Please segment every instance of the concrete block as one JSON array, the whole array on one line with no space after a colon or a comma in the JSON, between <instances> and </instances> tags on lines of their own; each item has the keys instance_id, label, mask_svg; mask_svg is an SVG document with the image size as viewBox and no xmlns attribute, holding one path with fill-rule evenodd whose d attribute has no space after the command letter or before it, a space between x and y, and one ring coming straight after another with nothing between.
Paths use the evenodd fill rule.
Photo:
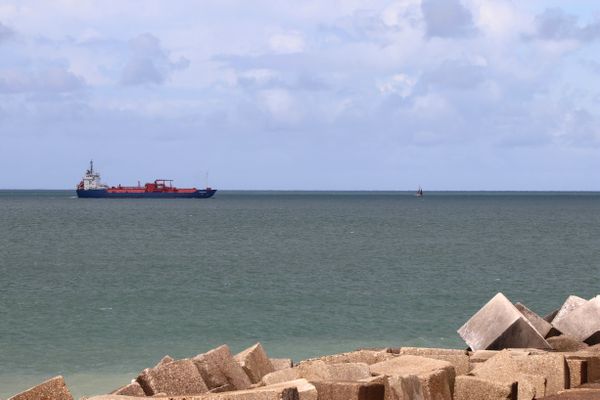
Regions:
<instances>
[{"instance_id":1,"label":"concrete block","mask_svg":"<svg viewBox=\"0 0 600 400\"><path fill-rule=\"evenodd\" d=\"M544 316L543 318L546 322L551 323L552 321L556 316L560 310L560 308L553 310L552 312Z\"/></svg>"},{"instance_id":2,"label":"concrete block","mask_svg":"<svg viewBox=\"0 0 600 400\"><path fill-rule=\"evenodd\" d=\"M289 385L283 385L275 387L263 387L255 389L229 392L225 393L203 394L204 395L167 396L157 397L166 400L300 400L299 391L294 385L299 385L293 382ZM89 398L86 400L148 400L150 397L141 397L113 395L102 395ZM301 400L317 400L316 391L313 385L313 395L306 397ZM308 391L308 388L304 387L305 393Z\"/></svg>"},{"instance_id":3,"label":"concrete block","mask_svg":"<svg viewBox=\"0 0 600 400\"><path fill-rule=\"evenodd\" d=\"M579 359L572 358L566 359L568 368L569 378L569 388L574 388L579 386L588 382L587 375L587 361L584 359Z\"/></svg>"},{"instance_id":4,"label":"concrete block","mask_svg":"<svg viewBox=\"0 0 600 400\"><path fill-rule=\"evenodd\" d=\"M261 383L265 385L270 385L299 379L301 378L300 373L298 368L289 368L280 370L267 374L261 379Z\"/></svg>"},{"instance_id":5,"label":"concrete block","mask_svg":"<svg viewBox=\"0 0 600 400\"><path fill-rule=\"evenodd\" d=\"M62 376L57 376L38 385L11 397L7 400L74 400L68 389Z\"/></svg>"},{"instance_id":6,"label":"concrete block","mask_svg":"<svg viewBox=\"0 0 600 400\"><path fill-rule=\"evenodd\" d=\"M531 310L521 303L517 302L515 306L527 320L531 323L541 336L545 338L552 328L552 325L536 313Z\"/></svg>"},{"instance_id":7,"label":"concrete block","mask_svg":"<svg viewBox=\"0 0 600 400\"><path fill-rule=\"evenodd\" d=\"M512 353L508 351L502 351L497 355L485 362L480 364L470 372L475 376L506 383L515 381L519 381L519 397L524 396L527 390L525 386L534 386L536 396L554 394L569 387L569 382L568 367L564 355L558 353L536 354L529 355ZM532 376L545 377L545 393L540 393L539 386L539 380L530 378Z\"/></svg>"},{"instance_id":8,"label":"concrete block","mask_svg":"<svg viewBox=\"0 0 600 400\"><path fill-rule=\"evenodd\" d=\"M270 358L271 363L275 371L293 367L293 363L292 359L286 358L284 359Z\"/></svg>"},{"instance_id":9,"label":"concrete block","mask_svg":"<svg viewBox=\"0 0 600 400\"><path fill-rule=\"evenodd\" d=\"M416 356L404 355L369 366L373 374L385 375L389 377L407 378L405 379L390 379L389 384L397 394L403 391L411 392L415 395L421 394L424 400L432 399L441 400L451 400L454 386L455 372L454 368L451 363L445 361ZM414 380L411 376L417 377L419 384L415 384Z\"/></svg>"},{"instance_id":10,"label":"concrete block","mask_svg":"<svg viewBox=\"0 0 600 400\"><path fill-rule=\"evenodd\" d=\"M571 310L563 316L558 321L556 320L559 316L560 312L552 323L554 327L564 334L571 336L577 340L584 341L589 344L595 344L600 342L600 295Z\"/></svg>"},{"instance_id":11,"label":"concrete block","mask_svg":"<svg viewBox=\"0 0 600 400\"><path fill-rule=\"evenodd\" d=\"M384 386L384 400L421 400L425 399L425 396L421 380L416 375L406 375L402 376L383 376ZM444 396L443 400L447 400Z\"/></svg>"},{"instance_id":12,"label":"concrete block","mask_svg":"<svg viewBox=\"0 0 600 400\"><path fill-rule=\"evenodd\" d=\"M303 361L301 362L309 362L317 360L330 364L347 363L365 363L369 365L381 362L395 357L395 355L387 351L387 349L379 350L360 349L356 351L324 356Z\"/></svg>"},{"instance_id":13,"label":"concrete block","mask_svg":"<svg viewBox=\"0 0 600 400\"><path fill-rule=\"evenodd\" d=\"M252 383L240 364L233 357L227 345L222 345L205 353L195 356L192 360L198 369L204 380L207 386L211 390L223 391L230 390L242 390L250 387Z\"/></svg>"},{"instance_id":14,"label":"concrete block","mask_svg":"<svg viewBox=\"0 0 600 400\"><path fill-rule=\"evenodd\" d=\"M312 382L315 381L355 381L366 378L371 377L371 372L368 365L365 363L348 363L328 364L319 360L308 362L303 362L296 367L300 376Z\"/></svg>"},{"instance_id":15,"label":"concrete block","mask_svg":"<svg viewBox=\"0 0 600 400\"><path fill-rule=\"evenodd\" d=\"M314 382L318 395L318 400L384 400L385 389L385 385L381 383L349 382L328 381Z\"/></svg>"},{"instance_id":16,"label":"concrete block","mask_svg":"<svg viewBox=\"0 0 600 400\"><path fill-rule=\"evenodd\" d=\"M587 361L587 381L590 382L600 381L600 354L594 352L588 351L579 351L575 352L561 353L565 356L567 360L572 359L579 359Z\"/></svg>"},{"instance_id":17,"label":"concrete block","mask_svg":"<svg viewBox=\"0 0 600 400\"><path fill-rule=\"evenodd\" d=\"M175 361L175 359L168 355L166 355L155 365L158 366L163 365Z\"/></svg>"},{"instance_id":18,"label":"concrete block","mask_svg":"<svg viewBox=\"0 0 600 400\"><path fill-rule=\"evenodd\" d=\"M505 383L471 376L457 376L456 378L454 396L454 400L517 400L518 386L517 381Z\"/></svg>"},{"instance_id":19,"label":"concrete block","mask_svg":"<svg viewBox=\"0 0 600 400\"><path fill-rule=\"evenodd\" d=\"M137 381L132 381L131 383L120 388L110 393L115 395L132 396L145 396L145 392L144 391Z\"/></svg>"},{"instance_id":20,"label":"concrete block","mask_svg":"<svg viewBox=\"0 0 600 400\"><path fill-rule=\"evenodd\" d=\"M189 359L183 359L174 361L151 368L145 370L138 376L137 381L143 389L146 394L150 396L159 393L164 393L169 396L186 395L195 395L208 392L208 388L205 383L199 371L193 361Z\"/></svg>"},{"instance_id":21,"label":"concrete block","mask_svg":"<svg viewBox=\"0 0 600 400\"><path fill-rule=\"evenodd\" d=\"M439 348L429 348L407 347L401 347L399 350L399 355L412 355L441 360L449 362L454 366L456 375L463 375L468 373L470 369L469 356L466 350L447 349Z\"/></svg>"},{"instance_id":22,"label":"concrete block","mask_svg":"<svg viewBox=\"0 0 600 400\"><path fill-rule=\"evenodd\" d=\"M559 324L562 319L572 311L580 306L586 304L587 300L577 296L572 295L567 298L563 304L558 310L552 320L550 321L553 326L558 323Z\"/></svg>"},{"instance_id":23,"label":"concrete block","mask_svg":"<svg viewBox=\"0 0 600 400\"><path fill-rule=\"evenodd\" d=\"M473 363L477 363L484 362L498 354L501 351L495 350L480 350L476 351L468 352L470 360Z\"/></svg>"},{"instance_id":24,"label":"concrete block","mask_svg":"<svg viewBox=\"0 0 600 400\"><path fill-rule=\"evenodd\" d=\"M472 350L499 350L511 347L529 347L547 349L551 348L535 328L502 293L498 293L458 330L459 334Z\"/></svg>"},{"instance_id":25,"label":"concrete block","mask_svg":"<svg viewBox=\"0 0 600 400\"><path fill-rule=\"evenodd\" d=\"M264 375L275 371L273 366L260 342L237 354L234 358L242 367L250 379L251 383L258 383Z\"/></svg>"},{"instance_id":26,"label":"concrete block","mask_svg":"<svg viewBox=\"0 0 600 400\"><path fill-rule=\"evenodd\" d=\"M583 350L587 349L589 346L585 343L573 337L564 334L557 336L551 337L546 339L549 344L553 350L563 352L569 352Z\"/></svg>"},{"instance_id":27,"label":"concrete block","mask_svg":"<svg viewBox=\"0 0 600 400\"><path fill-rule=\"evenodd\" d=\"M265 386L255 389L256 390L276 390L284 388L293 388L297 389L299 396L299 400L318 400L318 393L313 383L308 381L305 379L298 379L291 381Z\"/></svg>"},{"instance_id":28,"label":"concrete block","mask_svg":"<svg viewBox=\"0 0 600 400\"><path fill-rule=\"evenodd\" d=\"M544 397L538 400L596 400L600 399L600 390L596 389L584 389L574 389L566 390L554 395Z\"/></svg>"}]
</instances>

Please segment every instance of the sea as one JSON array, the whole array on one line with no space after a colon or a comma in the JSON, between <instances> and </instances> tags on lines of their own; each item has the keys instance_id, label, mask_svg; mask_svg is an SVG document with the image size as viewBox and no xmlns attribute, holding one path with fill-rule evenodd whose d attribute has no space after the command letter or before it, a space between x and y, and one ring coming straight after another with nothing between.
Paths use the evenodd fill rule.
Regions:
<instances>
[{"instance_id":1,"label":"sea","mask_svg":"<svg viewBox=\"0 0 600 400\"><path fill-rule=\"evenodd\" d=\"M600 194L575 192L426 192L422 199L408 192L219 192L211 199L76 199L74 191L0 191L0 398L5 398L58 374L63 375L74 396L104 394L130 382L143 369L154 365L166 354L177 358L190 357L225 343L236 353L260 341L271 357L301 359L362 348L412 346L467 348L455 331L498 291L543 315L560 306L570 293L589 298L600 292Z\"/></svg>"}]
</instances>

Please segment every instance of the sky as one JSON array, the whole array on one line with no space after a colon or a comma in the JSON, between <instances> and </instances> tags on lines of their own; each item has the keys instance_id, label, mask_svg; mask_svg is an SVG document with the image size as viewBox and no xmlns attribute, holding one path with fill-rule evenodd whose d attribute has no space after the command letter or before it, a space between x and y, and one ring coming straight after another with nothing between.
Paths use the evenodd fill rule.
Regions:
<instances>
[{"instance_id":1,"label":"sky","mask_svg":"<svg viewBox=\"0 0 600 400\"><path fill-rule=\"evenodd\" d=\"M597 1L485 0L313 1L153 0L0 0L0 188L75 188L91 158L107 184L134 184L159 178L172 178L178 186L205 186L228 190L414 190L420 185L426 190L600 190L600 5Z\"/></svg>"}]
</instances>

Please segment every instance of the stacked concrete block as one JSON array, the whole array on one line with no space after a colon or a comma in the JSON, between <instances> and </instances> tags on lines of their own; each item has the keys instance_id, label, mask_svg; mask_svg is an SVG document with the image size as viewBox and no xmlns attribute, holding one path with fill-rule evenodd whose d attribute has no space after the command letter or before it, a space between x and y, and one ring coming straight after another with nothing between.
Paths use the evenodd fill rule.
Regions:
<instances>
[{"instance_id":1,"label":"stacked concrete block","mask_svg":"<svg viewBox=\"0 0 600 400\"><path fill-rule=\"evenodd\" d=\"M542 337L546 337L552 328L552 324L543 319L543 318L531 310L521 303L517 302L515 306L528 321L529 321Z\"/></svg>"},{"instance_id":2,"label":"stacked concrete block","mask_svg":"<svg viewBox=\"0 0 600 400\"><path fill-rule=\"evenodd\" d=\"M491 380L470 376L457 376L455 381L454 400L517 400L518 388L518 384L516 381L506 382L499 382L495 380Z\"/></svg>"},{"instance_id":3,"label":"stacked concrete block","mask_svg":"<svg viewBox=\"0 0 600 400\"><path fill-rule=\"evenodd\" d=\"M384 400L385 388L384 384L372 382L351 382L329 381L321 381L319 382L315 382L314 384L318 393L318 400Z\"/></svg>"},{"instance_id":4,"label":"stacked concrete block","mask_svg":"<svg viewBox=\"0 0 600 400\"><path fill-rule=\"evenodd\" d=\"M388 383L386 390L392 392L397 399L451 400L454 386L455 372L454 367L449 362L417 356L403 355L383 362L371 365L370 369L373 374L383 375L388 377Z\"/></svg>"},{"instance_id":5,"label":"stacked concrete block","mask_svg":"<svg viewBox=\"0 0 600 400\"><path fill-rule=\"evenodd\" d=\"M73 397L68 389L62 376L57 376L38 385L11 397L7 400L73 400Z\"/></svg>"},{"instance_id":6,"label":"stacked concrete block","mask_svg":"<svg viewBox=\"0 0 600 400\"><path fill-rule=\"evenodd\" d=\"M145 392L141 386L137 381L134 381L129 384L122 387L110 393L115 395L132 396L145 396Z\"/></svg>"},{"instance_id":7,"label":"stacked concrete block","mask_svg":"<svg viewBox=\"0 0 600 400\"><path fill-rule=\"evenodd\" d=\"M575 352L568 352L562 353L567 360L574 359L585 360L587 365L587 382L595 382L600 381L600 354L594 352L586 351L577 351Z\"/></svg>"},{"instance_id":8,"label":"stacked concrete block","mask_svg":"<svg viewBox=\"0 0 600 400\"><path fill-rule=\"evenodd\" d=\"M595 344L600 343L600 295L569 310L562 315L558 314L556 318L553 320L552 324L557 330L578 340L586 342L588 344Z\"/></svg>"},{"instance_id":9,"label":"stacked concrete block","mask_svg":"<svg viewBox=\"0 0 600 400\"><path fill-rule=\"evenodd\" d=\"M275 371L266 375L260 380L263 385L269 385L295 380L301 378L300 372L298 368L289 368Z\"/></svg>"},{"instance_id":10,"label":"stacked concrete block","mask_svg":"<svg viewBox=\"0 0 600 400\"><path fill-rule=\"evenodd\" d=\"M249 388L252 383L245 371L233 357L227 345L223 345L204 353L200 354L192 358L193 361L210 391L218 391L241 390Z\"/></svg>"},{"instance_id":11,"label":"stacked concrete block","mask_svg":"<svg viewBox=\"0 0 600 400\"><path fill-rule=\"evenodd\" d=\"M586 304L587 300L577 296L571 295L565 301L562 305L556 312L556 313L549 322L550 322L554 325L558 323L559 324L562 319L572 311L580 306Z\"/></svg>"},{"instance_id":12,"label":"stacked concrete block","mask_svg":"<svg viewBox=\"0 0 600 400\"><path fill-rule=\"evenodd\" d=\"M253 389L229 392L225 393L218 393L198 395L170 396L160 396L154 397L166 400L300 400L299 390L292 385L281 385L277 387L264 387ZM150 397L139 397L114 395L101 395L88 398L87 400L148 400ZM301 400L317 400L316 394L310 397ZM47 400L45 399L35 399L38 400Z\"/></svg>"},{"instance_id":13,"label":"stacked concrete block","mask_svg":"<svg viewBox=\"0 0 600 400\"><path fill-rule=\"evenodd\" d=\"M549 349L549 345L544 338L527 319L502 293L498 293L459 329L458 333L473 350L497 350L508 348L530 347L534 348Z\"/></svg>"},{"instance_id":14,"label":"stacked concrete block","mask_svg":"<svg viewBox=\"0 0 600 400\"><path fill-rule=\"evenodd\" d=\"M146 395L152 396L161 393L171 396L184 395L195 395L205 393L209 390L204 381L199 371L193 361L189 359L182 359L158 365L152 368L145 369L138 377L137 381L143 389Z\"/></svg>"},{"instance_id":15,"label":"stacked concrete block","mask_svg":"<svg viewBox=\"0 0 600 400\"><path fill-rule=\"evenodd\" d=\"M463 375L468 373L470 369L470 361L468 353L466 350L447 349L439 348L430 348L408 347L401 347L398 352L399 355L410 355L419 356L446 361L450 363L454 366L456 375Z\"/></svg>"},{"instance_id":16,"label":"stacked concrete block","mask_svg":"<svg viewBox=\"0 0 600 400\"><path fill-rule=\"evenodd\" d=\"M288 358L270 358L271 363L273 367L274 371L276 371L293 367L293 363L292 359Z\"/></svg>"},{"instance_id":17,"label":"stacked concrete block","mask_svg":"<svg viewBox=\"0 0 600 400\"><path fill-rule=\"evenodd\" d=\"M328 364L319 360L315 361L300 363L297 368L301 377L311 381L355 381L370 377L371 373L369 366L364 363L348 363Z\"/></svg>"},{"instance_id":18,"label":"stacked concrete block","mask_svg":"<svg viewBox=\"0 0 600 400\"><path fill-rule=\"evenodd\" d=\"M318 360L329 364L350 363L365 363L369 365L377 363L391 359L395 357L395 355L384 349L380 350L360 349L352 352L347 352L338 354L322 356L322 357L306 360L307 361L313 361Z\"/></svg>"},{"instance_id":19,"label":"stacked concrete block","mask_svg":"<svg viewBox=\"0 0 600 400\"><path fill-rule=\"evenodd\" d=\"M316 389L312 382L305 379L298 379L290 381L266 386L259 387L253 390L261 391L276 390L284 388L295 388L298 392L299 396L299 400L318 400L318 394Z\"/></svg>"},{"instance_id":20,"label":"stacked concrete block","mask_svg":"<svg viewBox=\"0 0 600 400\"><path fill-rule=\"evenodd\" d=\"M556 393L569 387L568 366L564 355L551 353L527 355L523 353L519 354L508 351L503 351L494 357L479 365L470 372L477 377L504 383L518 382L519 399L530 399Z\"/></svg>"},{"instance_id":21,"label":"stacked concrete block","mask_svg":"<svg viewBox=\"0 0 600 400\"><path fill-rule=\"evenodd\" d=\"M259 383L263 376L267 374L275 371L275 370L270 360L261 344L259 343L237 354L234 358L247 374L253 384Z\"/></svg>"},{"instance_id":22,"label":"stacked concrete block","mask_svg":"<svg viewBox=\"0 0 600 400\"><path fill-rule=\"evenodd\" d=\"M589 365L585 359L577 358L566 358L567 363L569 378L569 388L574 388L579 386L588 382L588 374L587 370Z\"/></svg>"}]
</instances>

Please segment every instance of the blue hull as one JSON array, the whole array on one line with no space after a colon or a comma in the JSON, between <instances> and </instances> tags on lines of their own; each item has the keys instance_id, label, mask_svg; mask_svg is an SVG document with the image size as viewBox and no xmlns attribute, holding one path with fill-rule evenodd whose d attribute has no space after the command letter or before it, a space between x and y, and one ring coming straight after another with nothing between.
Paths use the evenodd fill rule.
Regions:
<instances>
[{"instance_id":1,"label":"blue hull","mask_svg":"<svg viewBox=\"0 0 600 400\"><path fill-rule=\"evenodd\" d=\"M192 193L162 192L127 193L112 193L105 189L98 189L94 190L76 190L78 198L134 198L138 199L145 198L161 199L182 198L209 198L213 196L216 191L215 189L207 190L198 190Z\"/></svg>"}]
</instances>

